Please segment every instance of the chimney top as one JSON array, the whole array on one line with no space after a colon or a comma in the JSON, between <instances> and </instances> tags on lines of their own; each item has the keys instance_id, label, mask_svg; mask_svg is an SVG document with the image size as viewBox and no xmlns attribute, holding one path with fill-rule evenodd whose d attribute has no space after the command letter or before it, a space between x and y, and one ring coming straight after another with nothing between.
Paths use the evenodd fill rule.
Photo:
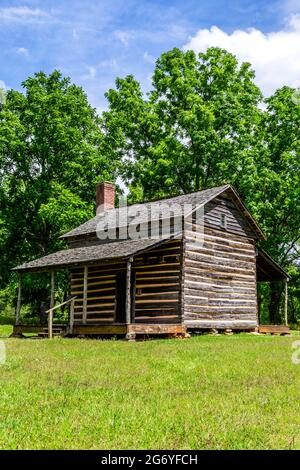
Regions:
<instances>
[{"instance_id":1,"label":"chimney top","mask_svg":"<svg viewBox=\"0 0 300 470\"><path fill-rule=\"evenodd\" d=\"M109 209L113 209L115 206L115 186L114 184L110 182L104 181L105 182L98 183L96 186L96 208L97 214L104 211Z\"/></svg>"}]
</instances>

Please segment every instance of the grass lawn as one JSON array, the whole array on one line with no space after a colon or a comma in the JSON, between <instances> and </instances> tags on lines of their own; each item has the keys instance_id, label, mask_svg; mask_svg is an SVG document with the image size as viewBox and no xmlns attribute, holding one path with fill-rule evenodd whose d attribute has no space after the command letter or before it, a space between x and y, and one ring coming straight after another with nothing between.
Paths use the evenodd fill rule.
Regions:
<instances>
[{"instance_id":1,"label":"grass lawn","mask_svg":"<svg viewBox=\"0 0 300 470\"><path fill-rule=\"evenodd\" d=\"M202 336L184 340L158 340L143 342L107 341L76 339L37 340L4 338L7 351L7 362L0 366L0 449L7 449L241 449L300 449L300 367L291 363L292 343L297 337L260 336L239 334L231 336ZM10 327L0 326L0 336L9 335Z\"/></svg>"}]
</instances>

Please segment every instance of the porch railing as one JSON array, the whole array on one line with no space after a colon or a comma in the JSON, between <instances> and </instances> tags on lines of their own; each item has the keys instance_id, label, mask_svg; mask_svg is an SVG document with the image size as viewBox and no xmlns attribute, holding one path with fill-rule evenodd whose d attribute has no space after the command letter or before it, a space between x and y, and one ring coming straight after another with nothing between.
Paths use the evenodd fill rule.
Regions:
<instances>
[{"instance_id":1,"label":"porch railing","mask_svg":"<svg viewBox=\"0 0 300 470\"><path fill-rule=\"evenodd\" d=\"M74 307L76 296L73 297L47 310L46 312L48 315L48 338L51 339L53 338L53 312L57 309L65 305L70 303L70 323L69 321L70 327L70 333L72 333L74 322Z\"/></svg>"}]
</instances>

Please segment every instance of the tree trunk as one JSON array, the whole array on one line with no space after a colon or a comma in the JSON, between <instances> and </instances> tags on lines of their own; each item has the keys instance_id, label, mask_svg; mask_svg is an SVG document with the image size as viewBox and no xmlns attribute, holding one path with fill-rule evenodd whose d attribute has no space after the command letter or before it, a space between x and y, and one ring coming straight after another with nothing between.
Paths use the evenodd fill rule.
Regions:
<instances>
[{"instance_id":1,"label":"tree trunk","mask_svg":"<svg viewBox=\"0 0 300 470\"><path fill-rule=\"evenodd\" d=\"M270 286L270 294L269 313L269 318L270 324L274 324L281 323L280 312L280 302L282 289L281 291L280 286L276 283L271 283Z\"/></svg>"},{"instance_id":2,"label":"tree trunk","mask_svg":"<svg viewBox=\"0 0 300 470\"><path fill-rule=\"evenodd\" d=\"M48 317L46 313L46 312L49 308L49 304L47 301L43 301L43 299L40 303L40 308L39 312L40 322L43 326L44 325L47 323L47 319Z\"/></svg>"},{"instance_id":3,"label":"tree trunk","mask_svg":"<svg viewBox=\"0 0 300 470\"><path fill-rule=\"evenodd\" d=\"M258 317L258 322L260 325L261 321L261 311L262 297L260 292L257 292L257 301Z\"/></svg>"}]
</instances>

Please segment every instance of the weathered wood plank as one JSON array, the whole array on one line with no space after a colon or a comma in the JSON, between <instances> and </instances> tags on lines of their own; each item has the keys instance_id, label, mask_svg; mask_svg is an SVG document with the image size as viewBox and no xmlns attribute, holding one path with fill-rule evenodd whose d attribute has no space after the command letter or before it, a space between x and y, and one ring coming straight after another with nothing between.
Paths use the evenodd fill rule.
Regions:
<instances>
[{"instance_id":1,"label":"weathered wood plank","mask_svg":"<svg viewBox=\"0 0 300 470\"><path fill-rule=\"evenodd\" d=\"M82 319L84 324L86 323L87 319L87 303L88 291L87 293L88 287L88 266L84 266L84 271L83 290L83 317Z\"/></svg>"},{"instance_id":2,"label":"weathered wood plank","mask_svg":"<svg viewBox=\"0 0 300 470\"><path fill-rule=\"evenodd\" d=\"M85 325L74 325L73 332L74 335L81 334L79 335L85 334L89 335L90 334L100 334L125 335L127 330L126 325L96 325L89 324Z\"/></svg>"},{"instance_id":3,"label":"weathered wood plank","mask_svg":"<svg viewBox=\"0 0 300 470\"><path fill-rule=\"evenodd\" d=\"M237 316L243 315L247 313L252 313L255 317L256 311L256 307L233 306L232 305L228 306L203 306L185 305L185 319L187 319L191 314L194 315L198 318L200 315L208 313L219 313L221 312L230 314L234 312ZM256 322L256 316L255 319Z\"/></svg>"},{"instance_id":4,"label":"weathered wood plank","mask_svg":"<svg viewBox=\"0 0 300 470\"><path fill-rule=\"evenodd\" d=\"M189 320L185 320L185 324L188 330L197 329L224 329L229 328L233 330L246 330L253 331L257 328L257 323L251 320L243 321L239 319L233 320L224 320L202 319L197 321Z\"/></svg>"},{"instance_id":5,"label":"weathered wood plank","mask_svg":"<svg viewBox=\"0 0 300 470\"><path fill-rule=\"evenodd\" d=\"M194 327L209 328L233 325L237 327L254 328L257 324L256 313L257 309L256 284L256 261L253 240L248 238L248 234L237 234L222 230L214 230L206 226L203 243L193 243L193 235L189 230L186 234L185 270L184 285L184 323Z\"/></svg>"},{"instance_id":6,"label":"weathered wood plank","mask_svg":"<svg viewBox=\"0 0 300 470\"><path fill-rule=\"evenodd\" d=\"M132 268L136 275L135 310L135 322L149 322L153 323L164 318L166 322L170 322L179 321L179 305L180 299L179 294L180 290L181 248L181 242L177 240L168 243L162 247L157 248L137 257L132 266ZM170 311L173 312L170 316Z\"/></svg>"},{"instance_id":7,"label":"weathered wood plank","mask_svg":"<svg viewBox=\"0 0 300 470\"><path fill-rule=\"evenodd\" d=\"M133 259L129 260L127 264L126 279L126 308L125 312L126 318L126 324L130 324L131 322L131 283L132 263Z\"/></svg>"},{"instance_id":8,"label":"weathered wood plank","mask_svg":"<svg viewBox=\"0 0 300 470\"><path fill-rule=\"evenodd\" d=\"M140 334L185 334L186 332L186 328L185 326L180 324L176 325L162 324L158 325L148 324L139 325L141 324L132 324L128 326L128 331Z\"/></svg>"},{"instance_id":9,"label":"weathered wood plank","mask_svg":"<svg viewBox=\"0 0 300 470\"><path fill-rule=\"evenodd\" d=\"M260 325L258 329L259 333L263 333L265 334L269 333L274 334L289 334L290 332L290 330L288 326L284 325Z\"/></svg>"}]
</instances>

